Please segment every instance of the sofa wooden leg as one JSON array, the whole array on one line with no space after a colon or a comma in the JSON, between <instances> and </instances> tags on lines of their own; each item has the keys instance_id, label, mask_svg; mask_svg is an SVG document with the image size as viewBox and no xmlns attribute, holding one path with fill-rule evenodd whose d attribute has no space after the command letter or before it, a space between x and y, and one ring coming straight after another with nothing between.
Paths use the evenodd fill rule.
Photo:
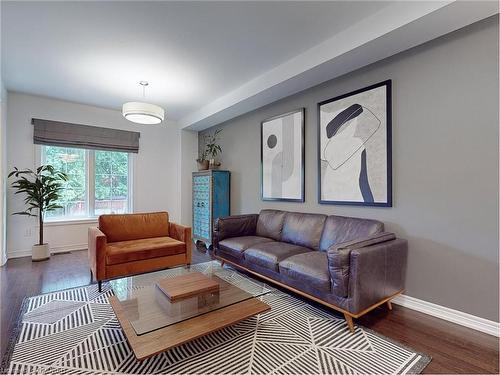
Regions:
<instances>
[{"instance_id":1,"label":"sofa wooden leg","mask_svg":"<svg viewBox=\"0 0 500 375\"><path fill-rule=\"evenodd\" d=\"M353 320L351 316L347 314L344 314L344 316L350 331L352 332L350 333L354 333L354 325Z\"/></svg>"},{"instance_id":2,"label":"sofa wooden leg","mask_svg":"<svg viewBox=\"0 0 500 375\"><path fill-rule=\"evenodd\" d=\"M102 291L102 281L98 281L98 292L101 293Z\"/></svg>"},{"instance_id":3,"label":"sofa wooden leg","mask_svg":"<svg viewBox=\"0 0 500 375\"><path fill-rule=\"evenodd\" d=\"M388 301L386 302L388 310L392 310L392 305L391 301Z\"/></svg>"},{"instance_id":4,"label":"sofa wooden leg","mask_svg":"<svg viewBox=\"0 0 500 375\"><path fill-rule=\"evenodd\" d=\"M91 270L90 268L90 282L92 282L93 278L92 268Z\"/></svg>"},{"instance_id":5,"label":"sofa wooden leg","mask_svg":"<svg viewBox=\"0 0 500 375\"><path fill-rule=\"evenodd\" d=\"M223 260L219 261L221 262L221 267L224 267L225 263L225 261Z\"/></svg>"}]
</instances>

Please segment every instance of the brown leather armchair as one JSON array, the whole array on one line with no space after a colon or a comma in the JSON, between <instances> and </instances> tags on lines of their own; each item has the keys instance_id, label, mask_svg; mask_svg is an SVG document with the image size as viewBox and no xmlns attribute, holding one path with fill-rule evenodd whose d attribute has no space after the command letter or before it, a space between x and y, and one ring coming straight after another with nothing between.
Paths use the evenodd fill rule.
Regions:
<instances>
[{"instance_id":1,"label":"brown leather armchair","mask_svg":"<svg viewBox=\"0 0 500 375\"><path fill-rule=\"evenodd\" d=\"M169 221L168 212L157 212L153 213L108 215L100 215L98 228L88 228L88 251L90 266L93 277L98 283L100 292L103 280L158 270L170 267L191 263L191 228L174 223Z\"/></svg>"}]
</instances>

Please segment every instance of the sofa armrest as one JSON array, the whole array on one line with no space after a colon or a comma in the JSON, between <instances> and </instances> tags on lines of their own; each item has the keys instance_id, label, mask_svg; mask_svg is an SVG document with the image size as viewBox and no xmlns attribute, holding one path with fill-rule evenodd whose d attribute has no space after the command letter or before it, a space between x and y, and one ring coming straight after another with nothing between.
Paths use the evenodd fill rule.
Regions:
<instances>
[{"instance_id":1,"label":"sofa armrest","mask_svg":"<svg viewBox=\"0 0 500 375\"><path fill-rule=\"evenodd\" d=\"M348 297L348 286L350 270L350 255L352 250L358 249L395 239L395 235L391 233L381 232L365 237L330 246L327 251L328 263L333 292L340 297Z\"/></svg>"},{"instance_id":2,"label":"sofa armrest","mask_svg":"<svg viewBox=\"0 0 500 375\"><path fill-rule=\"evenodd\" d=\"M213 236L213 246L218 249L218 243L224 239L234 237L255 235L258 216L258 214L248 214L246 215L236 215L218 218L215 222Z\"/></svg>"},{"instance_id":3,"label":"sofa armrest","mask_svg":"<svg viewBox=\"0 0 500 375\"><path fill-rule=\"evenodd\" d=\"M408 242L403 239L395 239L361 248L354 249L350 254L349 295L350 300L349 305L351 311L359 312L386 298L404 290L405 284L407 260L408 248Z\"/></svg>"},{"instance_id":4,"label":"sofa armrest","mask_svg":"<svg viewBox=\"0 0 500 375\"><path fill-rule=\"evenodd\" d=\"M88 228L88 253L90 266L94 277L97 281L105 279L106 253L107 239L105 234L96 227Z\"/></svg>"},{"instance_id":5,"label":"sofa armrest","mask_svg":"<svg viewBox=\"0 0 500 375\"><path fill-rule=\"evenodd\" d=\"M186 255L187 263L190 264L191 262L192 237L191 227L185 226L173 222L169 222L169 232L171 237L177 240L185 243L186 247Z\"/></svg>"}]
</instances>

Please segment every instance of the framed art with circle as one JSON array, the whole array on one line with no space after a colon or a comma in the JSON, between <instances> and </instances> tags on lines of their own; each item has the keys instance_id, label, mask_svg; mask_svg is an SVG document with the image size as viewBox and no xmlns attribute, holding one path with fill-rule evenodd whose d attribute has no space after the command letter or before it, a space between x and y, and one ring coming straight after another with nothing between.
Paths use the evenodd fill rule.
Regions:
<instances>
[{"instance_id":1,"label":"framed art with circle","mask_svg":"<svg viewBox=\"0 0 500 375\"><path fill-rule=\"evenodd\" d=\"M262 200L269 201L281 201L304 202L304 123L305 109L301 108L287 113L264 120L261 124L261 192Z\"/></svg>"}]
</instances>

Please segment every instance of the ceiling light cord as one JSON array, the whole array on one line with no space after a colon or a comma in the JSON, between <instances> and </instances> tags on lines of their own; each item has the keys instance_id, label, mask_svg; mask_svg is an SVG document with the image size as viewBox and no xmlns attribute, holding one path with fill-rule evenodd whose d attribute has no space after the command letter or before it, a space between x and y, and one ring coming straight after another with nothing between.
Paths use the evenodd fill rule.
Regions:
<instances>
[{"instance_id":1,"label":"ceiling light cord","mask_svg":"<svg viewBox=\"0 0 500 375\"><path fill-rule=\"evenodd\" d=\"M145 99L146 95L145 96L146 88L149 84L147 81L140 81L139 83L142 87L143 99Z\"/></svg>"}]
</instances>

